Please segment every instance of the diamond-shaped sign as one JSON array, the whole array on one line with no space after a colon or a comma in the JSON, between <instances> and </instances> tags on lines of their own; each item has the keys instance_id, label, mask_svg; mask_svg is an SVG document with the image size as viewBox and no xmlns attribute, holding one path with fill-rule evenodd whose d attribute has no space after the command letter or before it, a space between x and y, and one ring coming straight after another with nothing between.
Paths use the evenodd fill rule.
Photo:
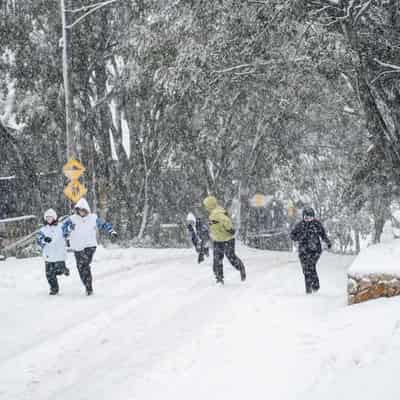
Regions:
<instances>
[{"instance_id":1,"label":"diamond-shaped sign","mask_svg":"<svg viewBox=\"0 0 400 400\"><path fill-rule=\"evenodd\" d=\"M80 162L75 159L71 159L64 165L63 170L64 174L71 180L76 180L84 173L86 169L85 168Z\"/></svg>"},{"instance_id":2,"label":"diamond-shaped sign","mask_svg":"<svg viewBox=\"0 0 400 400\"><path fill-rule=\"evenodd\" d=\"M87 192L87 191L86 187L77 180L73 180L65 187L64 192L65 196L70 200L75 203L79 201L82 197L84 197Z\"/></svg>"},{"instance_id":3,"label":"diamond-shaped sign","mask_svg":"<svg viewBox=\"0 0 400 400\"><path fill-rule=\"evenodd\" d=\"M265 207L266 203L267 203L267 199L265 195L257 193L250 199L250 205L253 207Z\"/></svg>"}]
</instances>

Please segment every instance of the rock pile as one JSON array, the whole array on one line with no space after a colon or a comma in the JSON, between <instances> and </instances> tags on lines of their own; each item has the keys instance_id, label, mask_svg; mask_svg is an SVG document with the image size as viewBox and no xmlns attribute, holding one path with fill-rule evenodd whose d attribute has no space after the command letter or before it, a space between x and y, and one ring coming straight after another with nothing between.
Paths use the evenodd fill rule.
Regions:
<instances>
[{"instance_id":1,"label":"rock pile","mask_svg":"<svg viewBox=\"0 0 400 400\"><path fill-rule=\"evenodd\" d=\"M368 274L361 276L350 274L348 276L348 284L347 288L348 296L348 304L354 304L381 297L390 297L400 295L400 276L391 275L391 274L376 273L372 274Z\"/></svg>"}]
</instances>

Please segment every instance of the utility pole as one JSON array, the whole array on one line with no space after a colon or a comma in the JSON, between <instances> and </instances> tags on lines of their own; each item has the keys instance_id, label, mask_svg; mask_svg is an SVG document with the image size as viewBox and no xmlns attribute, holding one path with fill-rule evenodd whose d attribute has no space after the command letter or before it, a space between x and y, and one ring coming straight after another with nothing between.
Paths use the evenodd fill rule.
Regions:
<instances>
[{"instance_id":1,"label":"utility pole","mask_svg":"<svg viewBox=\"0 0 400 400\"><path fill-rule=\"evenodd\" d=\"M70 73L69 60L69 36L66 13L65 2L69 0L60 0L61 13L62 23L62 52L63 74L64 85L65 103L65 113L66 135L66 146L67 160L75 156L74 142L73 133L72 108L72 100L69 77Z\"/></svg>"},{"instance_id":2,"label":"utility pole","mask_svg":"<svg viewBox=\"0 0 400 400\"><path fill-rule=\"evenodd\" d=\"M62 23L62 44L63 48L62 55L65 102L66 141L66 146L67 160L73 158L77 158L78 147L74 129L75 125L73 119L73 111L72 107L73 101L70 82L70 37L72 28L91 14L104 7L122 0L101 0L90 5L74 9L70 6L73 2L70 0L60 0L61 15ZM72 22L72 18L67 18L67 14L83 14Z\"/></svg>"}]
</instances>

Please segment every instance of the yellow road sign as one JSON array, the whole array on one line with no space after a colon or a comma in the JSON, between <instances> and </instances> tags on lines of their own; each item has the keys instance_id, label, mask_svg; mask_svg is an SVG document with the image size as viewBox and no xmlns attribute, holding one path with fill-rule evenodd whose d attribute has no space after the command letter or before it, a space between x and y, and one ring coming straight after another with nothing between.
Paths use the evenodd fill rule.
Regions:
<instances>
[{"instance_id":1,"label":"yellow road sign","mask_svg":"<svg viewBox=\"0 0 400 400\"><path fill-rule=\"evenodd\" d=\"M65 187L64 192L65 196L70 200L75 203L79 201L82 197L84 197L87 192L87 191L86 187L77 180L73 180Z\"/></svg>"},{"instance_id":2,"label":"yellow road sign","mask_svg":"<svg viewBox=\"0 0 400 400\"><path fill-rule=\"evenodd\" d=\"M86 169L85 168L80 162L75 159L71 159L64 165L63 170L64 174L72 181L76 180L84 173Z\"/></svg>"},{"instance_id":3,"label":"yellow road sign","mask_svg":"<svg viewBox=\"0 0 400 400\"><path fill-rule=\"evenodd\" d=\"M265 207L266 203L267 203L267 199L265 195L258 193L257 192L250 200L250 202L251 206L256 207Z\"/></svg>"}]
</instances>

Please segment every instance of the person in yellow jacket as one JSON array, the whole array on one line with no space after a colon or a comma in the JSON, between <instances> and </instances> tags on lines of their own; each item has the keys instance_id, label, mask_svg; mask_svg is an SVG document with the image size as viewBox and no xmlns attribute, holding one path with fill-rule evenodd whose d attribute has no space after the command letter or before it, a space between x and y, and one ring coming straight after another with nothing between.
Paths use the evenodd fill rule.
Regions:
<instances>
[{"instance_id":1,"label":"person in yellow jacket","mask_svg":"<svg viewBox=\"0 0 400 400\"><path fill-rule=\"evenodd\" d=\"M208 220L210 235L213 242L213 269L217 282L222 284L224 283L223 268L223 262L224 254L228 259L233 267L237 269L240 273L241 280L245 282L246 276L245 266L235 253L235 241L234 237L235 231L233 227L232 221L225 209L219 205L217 199L213 196L209 196L204 199L203 204L209 214Z\"/></svg>"}]
</instances>

